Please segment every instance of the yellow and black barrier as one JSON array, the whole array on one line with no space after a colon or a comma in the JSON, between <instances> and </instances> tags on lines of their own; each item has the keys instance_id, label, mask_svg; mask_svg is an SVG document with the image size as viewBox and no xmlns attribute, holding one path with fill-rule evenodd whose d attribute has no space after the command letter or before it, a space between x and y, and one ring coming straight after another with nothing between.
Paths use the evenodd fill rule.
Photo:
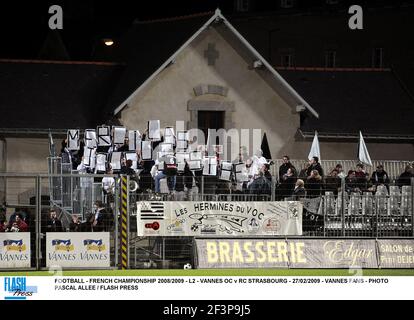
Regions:
<instances>
[{"instance_id":1,"label":"yellow and black barrier","mask_svg":"<svg viewBox=\"0 0 414 320\"><path fill-rule=\"evenodd\" d=\"M129 188L128 184L129 184L127 176L122 176L121 179L121 238L120 236L121 242L121 269L125 271L128 267L129 252L128 251L128 202L129 193L128 188Z\"/></svg>"}]
</instances>

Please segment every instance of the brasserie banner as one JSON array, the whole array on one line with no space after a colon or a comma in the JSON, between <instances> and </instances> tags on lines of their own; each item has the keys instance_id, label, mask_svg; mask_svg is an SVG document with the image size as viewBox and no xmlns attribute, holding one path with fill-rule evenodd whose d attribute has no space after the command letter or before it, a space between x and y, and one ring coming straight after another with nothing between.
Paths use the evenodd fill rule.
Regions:
<instances>
[{"instance_id":1,"label":"brasserie banner","mask_svg":"<svg viewBox=\"0 0 414 320\"><path fill-rule=\"evenodd\" d=\"M196 239L196 249L197 267L202 269L223 268L289 268L293 269L297 268L304 269L338 269L336 268L346 269L350 268L357 269L378 268L375 240L294 240L270 239Z\"/></svg>"},{"instance_id":2,"label":"brasserie banner","mask_svg":"<svg viewBox=\"0 0 414 320\"><path fill-rule=\"evenodd\" d=\"M255 236L302 236L302 216L303 208L301 202L137 202L137 220L138 236L157 236L169 237L184 236L191 236L215 237L219 236L232 237Z\"/></svg>"}]
</instances>

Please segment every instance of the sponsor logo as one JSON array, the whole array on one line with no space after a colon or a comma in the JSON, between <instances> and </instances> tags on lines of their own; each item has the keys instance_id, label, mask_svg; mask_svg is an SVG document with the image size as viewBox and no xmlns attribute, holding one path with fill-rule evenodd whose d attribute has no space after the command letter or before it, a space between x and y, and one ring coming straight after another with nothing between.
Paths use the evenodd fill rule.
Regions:
<instances>
[{"instance_id":1,"label":"sponsor logo","mask_svg":"<svg viewBox=\"0 0 414 320\"><path fill-rule=\"evenodd\" d=\"M251 218L249 222L248 223L248 231L251 233L257 233L259 231L260 227L259 222L257 218Z\"/></svg>"},{"instance_id":2,"label":"sponsor logo","mask_svg":"<svg viewBox=\"0 0 414 320\"><path fill-rule=\"evenodd\" d=\"M23 241L24 240L4 240L4 242L3 243L6 250L6 252L10 252L14 251L18 252L22 252L26 251L27 248Z\"/></svg>"},{"instance_id":3,"label":"sponsor logo","mask_svg":"<svg viewBox=\"0 0 414 320\"><path fill-rule=\"evenodd\" d=\"M152 222L154 223L146 224L145 227L147 229L151 229L155 231L158 231L160 228L160 224L157 222Z\"/></svg>"},{"instance_id":4,"label":"sponsor logo","mask_svg":"<svg viewBox=\"0 0 414 320\"><path fill-rule=\"evenodd\" d=\"M5 277L3 286L6 296L3 298L6 300L27 300L28 297L32 297L34 293L37 293L37 286L28 287L27 282L27 277Z\"/></svg>"},{"instance_id":5,"label":"sponsor logo","mask_svg":"<svg viewBox=\"0 0 414 320\"><path fill-rule=\"evenodd\" d=\"M272 232L279 232L281 228L281 224L279 220L275 219L266 219L264 223L264 231L267 232L271 233Z\"/></svg>"},{"instance_id":6,"label":"sponsor logo","mask_svg":"<svg viewBox=\"0 0 414 320\"><path fill-rule=\"evenodd\" d=\"M353 241L327 241L324 245L324 250L330 262L338 265L345 264L351 266L364 266L365 263L375 257L375 253L373 249L368 246L364 246L363 242Z\"/></svg>"},{"instance_id":7,"label":"sponsor logo","mask_svg":"<svg viewBox=\"0 0 414 320\"><path fill-rule=\"evenodd\" d=\"M88 251L92 251L101 252L106 250L106 247L104 243L103 245L103 241L102 239L98 240L94 240L88 239L83 241L83 243L87 250Z\"/></svg>"},{"instance_id":8,"label":"sponsor logo","mask_svg":"<svg viewBox=\"0 0 414 320\"><path fill-rule=\"evenodd\" d=\"M289 202L288 204L289 218L292 219L298 219L299 217L299 210L297 204L298 203L293 202Z\"/></svg>"},{"instance_id":9,"label":"sponsor logo","mask_svg":"<svg viewBox=\"0 0 414 320\"><path fill-rule=\"evenodd\" d=\"M57 240L52 240L52 246L55 247L55 251L69 252L74 251L74 246L71 242L71 240L63 240L55 239Z\"/></svg>"},{"instance_id":10,"label":"sponsor logo","mask_svg":"<svg viewBox=\"0 0 414 320\"><path fill-rule=\"evenodd\" d=\"M177 219L171 224L167 226L167 230L172 233L180 233L184 232L183 227L184 222L185 224L185 219L180 219L182 220Z\"/></svg>"}]
</instances>

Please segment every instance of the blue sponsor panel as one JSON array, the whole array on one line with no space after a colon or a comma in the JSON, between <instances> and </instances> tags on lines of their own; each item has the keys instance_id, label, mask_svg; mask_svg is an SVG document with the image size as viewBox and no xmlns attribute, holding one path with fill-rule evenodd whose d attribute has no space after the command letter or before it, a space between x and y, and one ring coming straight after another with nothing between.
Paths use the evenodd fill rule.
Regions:
<instances>
[{"instance_id":1,"label":"blue sponsor panel","mask_svg":"<svg viewBox=\"0 0 414 320\"><path fill-rule=\"evenodd\" d=\"M0 269L27 269L31 267L31 252L30 237L30 233L2 233L0 236Z\"/></svg>"},{"instance_id":2,"label":"blue sponsor panel","mask_svg":"<svg viewBox=\"0 0 414 320\"><path fill-rule=\"evenodd\" d=\"M65 238L62 240L62 233L47 233L46 257L47 267L57 267L65 269L77 268L109 268L111 264L110 261L110 242L109 244L110 237L109 233L65 233Z\"/></svg>"}]
</instances>

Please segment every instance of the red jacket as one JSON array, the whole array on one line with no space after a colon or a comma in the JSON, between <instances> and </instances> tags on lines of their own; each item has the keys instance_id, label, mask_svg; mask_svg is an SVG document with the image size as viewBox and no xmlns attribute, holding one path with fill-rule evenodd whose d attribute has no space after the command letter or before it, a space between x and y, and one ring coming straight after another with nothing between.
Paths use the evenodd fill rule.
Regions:
<instances>
[{"instance_id":1,"label":"red jacket","mask_svg":"<svg viewBox=\"0 0 414 320\"><path fill-rule=\"evenodd\" d=\"M22 220L18 221L20 222L15 222L19 230L19 232L28 232L28 225Z\"/></svg>"}]
</instances>

